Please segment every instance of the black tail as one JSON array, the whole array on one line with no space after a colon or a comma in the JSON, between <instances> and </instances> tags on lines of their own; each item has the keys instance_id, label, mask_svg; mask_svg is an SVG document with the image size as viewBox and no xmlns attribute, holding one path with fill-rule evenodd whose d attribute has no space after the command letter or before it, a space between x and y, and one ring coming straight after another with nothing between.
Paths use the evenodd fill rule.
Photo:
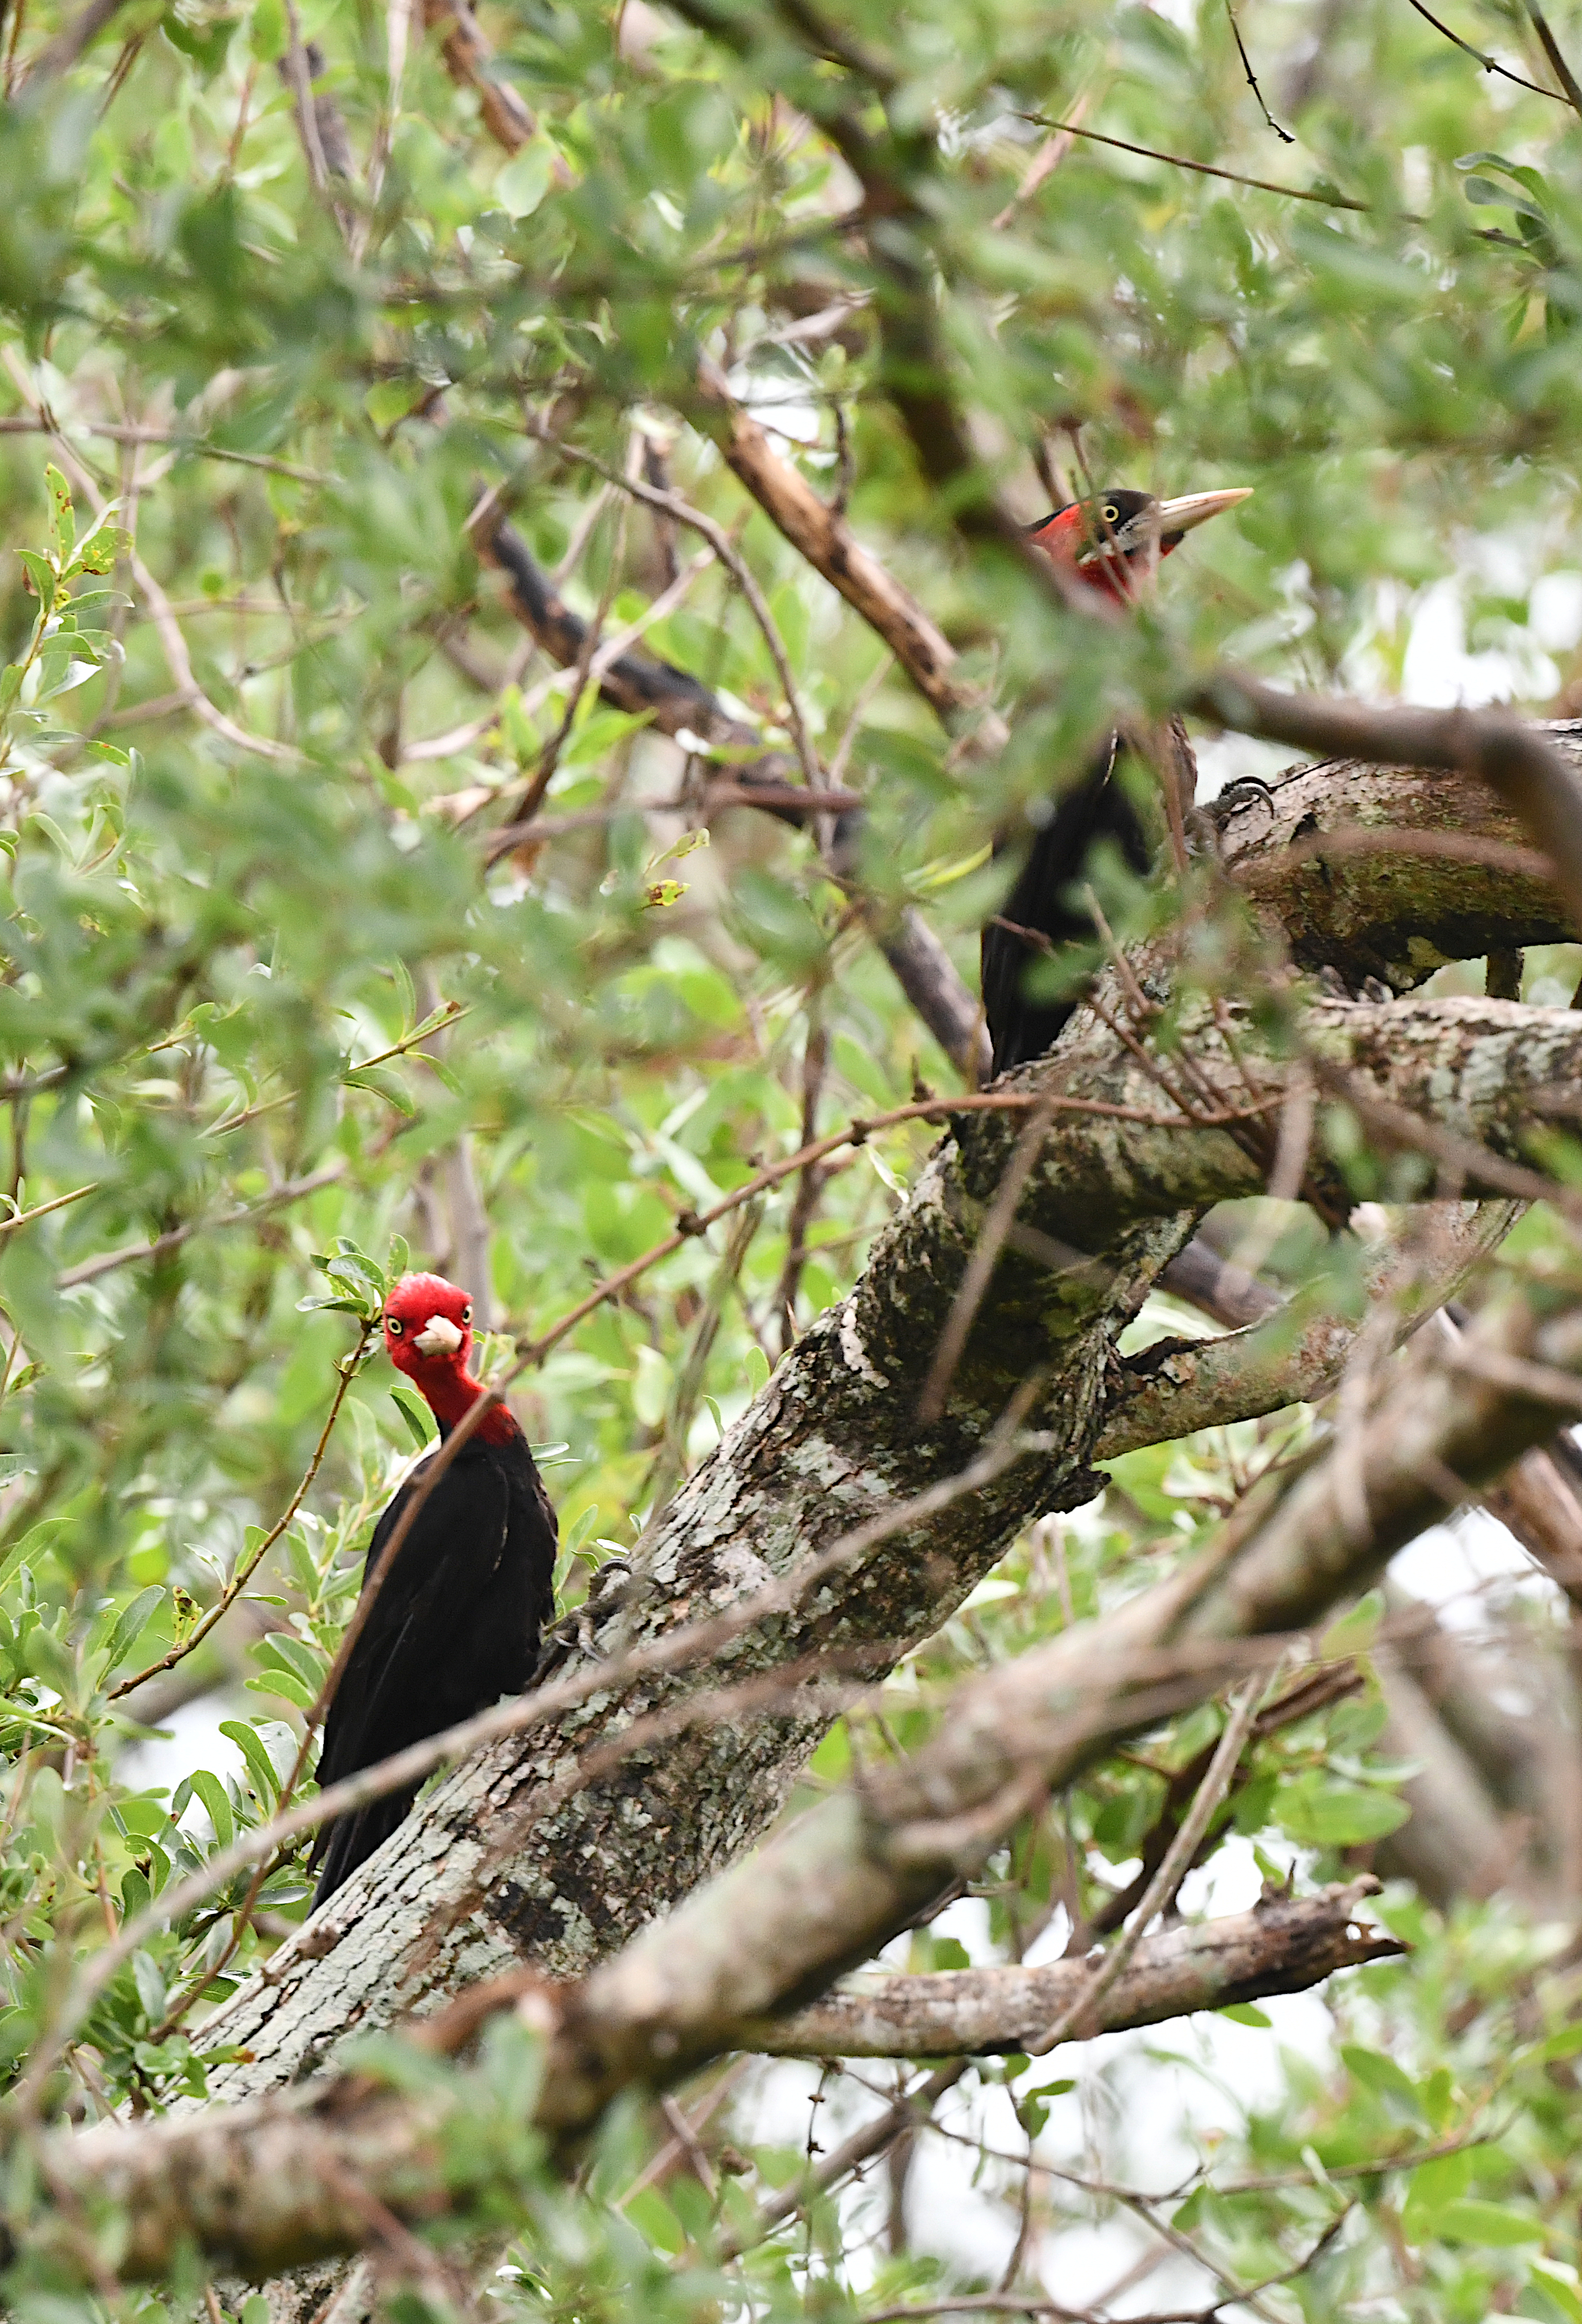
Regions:
<instances>
[{"instance_id":1,"label":"black tail","mask_svg":"<svg viewBox=\"0 0 1582 2324\"><path fill-rule=\"evenodd\" d=\"M1024 870L995 918L982 930L981 986L996 1075L1046 1052L1073 1012L1076 1000L1033 1000L1023 991L1028 969L1073 944L1091 942L1096 930L1089 910L1067 891L1085 876L1090 852L1099 842L1108 839L1134 872L1145 874L1152 858L1149 841L1141 818L1115 772L1118 738L1113 736L1081 784L1057 801L1048 821L1037 831Z\"/></svg>"},{"instance_id":2,"label":"black tail","mask_svg":"<svg viewBox=\"0 0 1582 2324\"><path fill-rule=\"evenodd\" d=\"M399 1790L328 1824L321 1830L309 1867L322 1865L312 1906L316 1911L403 1821L415 1800L417 1785Z\"/></svg>"}]
</instances>

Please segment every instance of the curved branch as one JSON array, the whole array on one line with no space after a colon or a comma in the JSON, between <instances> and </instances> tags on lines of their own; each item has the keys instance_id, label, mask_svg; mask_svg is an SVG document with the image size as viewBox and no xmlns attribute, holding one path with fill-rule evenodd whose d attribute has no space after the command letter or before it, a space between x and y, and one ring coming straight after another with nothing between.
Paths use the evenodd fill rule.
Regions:
<instances>
[{"instance_id":1,"label":"curved branch","mask_svg":"<svg viewBox=\"0 0 1582 2324\"><path fill-rule=\"evenodd\" d=\"M1109 1460L1129 1451L1323 1397L1337 1385L1359 1337L1358 1327L1334 1313L1322 1286L1255 1325L1208 1342L1164 1342L1125 1362L1094 1448L1094 1460ZM1384 1300L1396 1306L1391 1343L1398 1347L1447 1301L1455 1298L1476 1267L1504 1239L1525 1205L1507 1199L1431 1207L1443 1215L1407 1250L1394 1240L1375 1248L1364 1279L1370 1314Z\"/></svg>"},{"instance_id":2,"label":"curved branch","mask_svg":"<svg viewBox=\"0 0 1582 2324\"><path fill-rule=\"evenodd\" d=\"M871 1519L966 1468L1026 1379L1043 1373L1029 1423L1044 1439L973 1494L891 1536L862 1560L733 1644L721 1665L656 1678L472 1761L437 1789L326 1910L216 2016L211 2034L253 2054L213 2074L216 2095L239 2098L314 2070L349 2030L529 1959L558 1976L578 1976L763 1832L829 1714L822 1704L721 1730L700 1725L565 1801L554 1792L595 1724L606 1735L683 1692L822 1654L860 1653L872 1670L939 1627L1030 1517L1088 1499L1118 1336L1205 1204L1259 1189L1258 1168L1224 1128L1155 1128L1063 1111L1056 1116L1019 1212L1038 1259L1008 1250L995 1271L938 1425L920 1427L915 1402L1022 1117L963 1115L879 1241L854 1293L806 1333L718 1450L688 1479L644 1545L624 1600L595 1617L591 1650L608 1657L661 1637L694 1607L726 1607L772 1576L795 1574L839 1528ZM1406 1103L1506 1151L1521 1152L1537 1093L1582 1089L1582 1018L1497 1002L1412 1001L1314 1008L1308 1027L1322 1052ZM1053 1056L1025 1072L1026 1087L1136 1101L1156 1115L1159 1094L1140 1063L1094 1021L1077 1019ZM1240 1102L1246 1089L1218 1031L1186 1028L1208 1087ZM1280 1070L1244 1024L1245 1056L1277 1096ZM626 1808L630 1784L641 1784L646 1815L635 1824Z\"/></svg>"},{"instance_id":3,"label":"curved branch","mask_svg":"<svg viewBox=\"0 0 1582 2324\"><path fill-rule=\"evenodd\" d=\"M1344 761L1297 768L1267 787L1240 786L1209 806L1225 871L1281 935L1301 967L1336 966L1355 988L1372 974L1400 991L1420 983L1448 960L1478 957L1494 949L1568 940L1577 930L1553 890L1545 860L1523 843L1523 825L1472 775ZM1569 721L1541 730L1570 768L1582 774L1582 727Z\"/></svg>"}]
</instances>

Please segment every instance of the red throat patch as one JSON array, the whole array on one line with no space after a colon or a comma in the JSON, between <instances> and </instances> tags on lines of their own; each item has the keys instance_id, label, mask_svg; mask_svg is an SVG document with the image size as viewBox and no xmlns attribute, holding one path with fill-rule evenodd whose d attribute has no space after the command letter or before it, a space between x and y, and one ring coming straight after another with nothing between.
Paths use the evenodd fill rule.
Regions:
<instances>
[{"instance_id":1,"label":"red throat patch","mask_svg":"<svg viewBox=\"0 0 1582 2324\"><path fill-rule=\"evenodd\" d=\"M420 1273L402 1277L387 1296L382 1318L384 1343L393 1365L418 1387L443 1430L456 1426L482 1393L467 1368L474 1343L472 1296L437 1275ZM514 1418L503 1406L494 1406L480 1424L476 1433L485 1443L502 1443L521 1434Z\"/></svg>"}]
</instances>

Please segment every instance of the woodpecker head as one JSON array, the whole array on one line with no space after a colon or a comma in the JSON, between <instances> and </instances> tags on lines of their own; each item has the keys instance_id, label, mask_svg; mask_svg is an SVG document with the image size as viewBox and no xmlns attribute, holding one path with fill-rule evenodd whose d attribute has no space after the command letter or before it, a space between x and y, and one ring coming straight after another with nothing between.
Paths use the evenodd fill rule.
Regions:
<instances>
[{"instance_id":1,"label":"woodpecker head","mask_svg":"<svg viewBox=\"0 0 1582 2324\"><path fill-rule=\"evenodd\" d=\"M402 1276L386 1297L382 1318L384 1344L393 1364L419 1388L444 1432L455 1425L482 1392L466 1368L473 1346L474 1302L469 1292L434 1274L423 1273ZM489 1410L477 1433L487 1443L502 1443L520 1432L502 1404Z\"/></svg>"},{"instance_id":2,"label":"woodpecker head","mask_svg":"<svg viewBox=\"0 0 1582 2324\"><path fill-rule=\"evenodd\" d=\"M394 1366L423 1388L427 1379L441 1375L464 1374L473 1342L473 1302L468 1292L433 1274L409 1274L399 1280L386 1300L383 1315L384 1342Z\"/></svg>"},{"instance_id":3,"label":"woodpecker head","mask_svg":"<svg viewBox=\"0 0 1582 2324\"><path fill-rule=\"evenodd\" d=\"M1131 489L1113 489L1066 506L1027 529L1032 542L1089 586L1116 600L1129 601L1158 558L1169 554L1190 531L1210 517L1250 497L1250 488L1229 488L1164 500Z\"/></svg>"}]
</instances>

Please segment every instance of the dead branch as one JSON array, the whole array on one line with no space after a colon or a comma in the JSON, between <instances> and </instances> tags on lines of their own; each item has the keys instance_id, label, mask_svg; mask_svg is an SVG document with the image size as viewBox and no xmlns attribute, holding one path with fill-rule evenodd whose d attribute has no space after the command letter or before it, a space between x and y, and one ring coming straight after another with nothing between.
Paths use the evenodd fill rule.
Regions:
<instances>
[{"instance_id":1,"label":"dead branch","mask_svg":"<svg viewBox=\"0 0 1582 2324\"><path fill-rule=\"evenodd\" d=\"M927 2058L1029 2051L1081 1997L1090 1972L1080 1959L1034 1968L1005 1966L917 1975L861 1976L789 2016L742 2020L730 2046L777 2055ZM1403 1950L1393 1940L1358 1925L1358 1906L1378 1884L1366 1877L1307 1898L1275 1897L1248 1913L1173 1928L1142 1940L1128 1969L1069 2039L1081 2039L1284 1992L1307 1989L1339 1969Z\"/></svg>"}]
</instances>

